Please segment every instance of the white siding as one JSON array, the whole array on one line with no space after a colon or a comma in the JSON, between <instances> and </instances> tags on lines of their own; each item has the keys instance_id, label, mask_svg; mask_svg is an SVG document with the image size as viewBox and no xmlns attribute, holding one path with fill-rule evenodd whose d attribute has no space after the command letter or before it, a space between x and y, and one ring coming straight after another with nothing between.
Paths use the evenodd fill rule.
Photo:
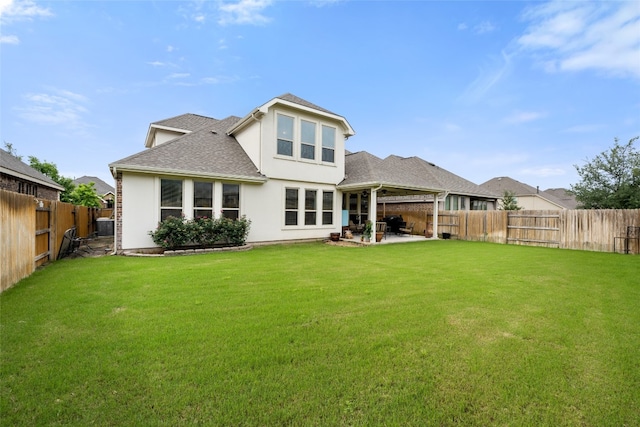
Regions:
<instances>
[{"instance_id":1,"label":"white siding","mask_svg":"<svg viewBox=\"0 0 640 427\"><path fill-rule=\"evenodd\" d=\"M157 129L155 133L155 138L152 146L157 146L171 140L183 135L186 133L179 132L175 132L164 130Z\"/></svg>"},{"instance_id":2,"label":"white siding","mask_svg":"<svg viewBox=\"0 0 640 427\"><path fill-rule=\"evenodd\" d=\"M159 220L159 193L160 191L157 178L150 175L140 175L123 173L122 178L122 199L124 199L122 217L122 249L143 248L155 247L155 245L148 232L156 228Z\"/></svg>"},{"instance_id":3,"label":"white siding","mask_svg":"<svg viewBox=\"0 0 640 427\"><path fill-rule=\"evenodd\" d=\"M273 179L264 184L240 184L240 213L252 221L247 242L258 242L328 238L330 232L341 232L341 195L332 185L280 180ZM156 228L160 215L160 177L150 175L123 173L122 184L124 202L122 220L122 249L127 250L156 247L148 233ZM299 188L299 226L284 226L285 188ZM304 225L304 193L306 189L317 190L317 224L313 226ZM333 207L333 225L322 225L322 191L332 191L334 196ZM183 207L185 216L190 219L192 215L193 179L170 176L168 178L184 180ZM221 207L221 181L214 181L214 212L217 217Z\"/></svg>"},{"instance_id":4,"label":"white siding","mask_svg":"<svg viewBox=\"0 0 640 427\"><path fill-rule=\"evenodd\" d=\"M344 131L342 123L319 115L315 115L295 110L278 107L269 109L266 115L235 135L240 144L257 166L261 173L273 179L281 179L315 183L336 185L344 179L345 155L344 157L345 144ZM277 113L282 113L295 118L294 133L294 156L290 158L277 155ZM300 119L302 119L316 123L317 128L316 151L316 157L313 161L300 158ZM323 163L321 159L322 141L321 134L322 124L336 129L335 152L335 163Z\"/></svg>"},{"instance_id":5,"label":"white siding","mask_svg":"<svg viewBox=\"0 0 640 427\"><path fill-rule=\"evenodd\" d=\"M563 209L563 208L540 197L536 195L528 195L524 196L516 196L518 206L519 206L525 210L559 210Z\"/></svg>"}]
</instances>

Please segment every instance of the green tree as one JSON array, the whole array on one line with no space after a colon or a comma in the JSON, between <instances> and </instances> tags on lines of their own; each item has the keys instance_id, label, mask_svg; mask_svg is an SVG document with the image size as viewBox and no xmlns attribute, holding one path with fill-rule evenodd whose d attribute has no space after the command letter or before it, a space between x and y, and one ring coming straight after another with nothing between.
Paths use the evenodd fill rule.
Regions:
<instances>
[{"instance_id":1,"label":"green tree","mask_svg":"<svg viewBox=\"0 0 640 427\"><path fill-rule=\"evenodd\" d=\"M18 159L18 160L22 160L22 156L17 154L17 150L13 147L13 144L8 142L4 141L4 146L6 151L14 157Z\"/></svg>"},{"instance_id":2,"label":"green tree","mask_svg":"<svg viewBox=\"0 0 640 427\"><path fill-rule=\"evenodd\" d=\"M505 190L503 194L502 201L502 206L499 208L502 210L520 210L523 208L517 205L517 199L515 193L507 190Z\"/></svg>"},{"instance_id":3,"label":"green tree","mask_svg":"<svg viewBox=\"0 0 640 427\"><path fill-rule=\"evenodd\" d=\"M631 209L640 208L640 153L634 145L639 138L638 135L622 146L615 137L613 147L606 151L601 153L591 160L587 159L585 166L575 165L581 180L578 184L572 185L571 189L579 204L579 208L590 209Z\"/></svg>"},{"instance_id":4,"label":"green tree","mask_svg":"<svg viewBox=\"0 0 640 427\"><path fill-rule=\"evenodd\" d=\"M42 162L34 156L29 156L30 166L39 171L50 178L55 182L65 188L60 197L61 201L69 203L73 203L71 195L75 187L71 178L64 177L59 174L57 167L54 163L43 161Z\"/></svg>"},{"instance_id":5,"label":"green tree","mask_svg":"<svg viewBox=\"0 0 640 427\"><path fill-rule=\"evenodd\" d=\"M94 187L95 183L91 182L87 184L82 183L75 187L71 194L71 199L73 204L76 205L98 208L102 206L100 197L98 195Z\"/></svg>"}]
</instances>

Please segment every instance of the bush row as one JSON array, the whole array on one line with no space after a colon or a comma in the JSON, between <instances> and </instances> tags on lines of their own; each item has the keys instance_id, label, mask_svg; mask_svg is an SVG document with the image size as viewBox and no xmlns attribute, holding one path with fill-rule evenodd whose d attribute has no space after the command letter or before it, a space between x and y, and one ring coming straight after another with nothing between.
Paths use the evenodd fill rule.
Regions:
<instances>
[{"instance_id":1,"label":"bush row","mask_svg":"<svg viewBox=\"0 0 640 427\"><path fill-rule=\"evenodd\" d=\"M249 231L251 221L244 216L236 220L225 218L212 218L202 217L191 220L171 216L159 223L157 229L148 233L155 243L164 249L173 249L188 246L210 247L217 246L239 246L245 244Z\"/></svg>"}]
</instances>

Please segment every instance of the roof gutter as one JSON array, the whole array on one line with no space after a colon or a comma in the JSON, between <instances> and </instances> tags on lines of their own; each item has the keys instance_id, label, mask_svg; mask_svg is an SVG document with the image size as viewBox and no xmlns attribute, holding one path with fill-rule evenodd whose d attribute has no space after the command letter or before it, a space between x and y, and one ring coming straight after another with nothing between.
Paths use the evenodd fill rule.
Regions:
<instances>
[{"instance_id":1,"label":"roof gutter","mask_svg":"<svg viewBox=\"0 0 640 427\"><path fill-rule=\"evenodd\" d=\"M434 193L441 193L447 190L442 189L422 187L385 182L373 181L375 182L366 182L354 184L341 185L337 185L336 188L343 191L356 190L371 188L375 186L378 186L377 190L383 187L393 188L406 190L411 191Z\"/></svg>"},{"instance_id":2,"label":"roof gutter","mask_svg":"<svg viewBox=\"0 0 640 427\"><path fill-rule=\"evenodd\" d=\"M135 167L120 166L116 164L110 165L110 168L114 171L111 173L115 173L117 167L119 171L143 173L149 173L167 175L177 175L195 178L204 178L237 181L249 183L257 183L262 184L268 180L265 176L257 177L252 177L240 175L207 173L199 173L191 171L172 169L139 166Z\"/></svg>"},{"instance_id":3,"label":"roof gutter","mask_svg":"<svg viewBox=\"0 0 640 427\"><path fill-rule=\"evenodd\" d=\"M239 131L243 129L251 123L257 121L261 120L263 116L268 112L261 108L257 108L249 114L236 123L231 128L227 130L226 134L230 136Z\"/></svg>"},{"instance_id":4,"label":"roof gutter","mask_svg":"<svg viewBox=\"0 0 640 427\"><path fill-rule=\"evenodd\" d=\"M0 167L0 172L1 172L29 181L51 188L61 191L65 191L65 188L54 181L50 183L39 178L33 177L8 168Z\"/></svg>"}]
</instances>

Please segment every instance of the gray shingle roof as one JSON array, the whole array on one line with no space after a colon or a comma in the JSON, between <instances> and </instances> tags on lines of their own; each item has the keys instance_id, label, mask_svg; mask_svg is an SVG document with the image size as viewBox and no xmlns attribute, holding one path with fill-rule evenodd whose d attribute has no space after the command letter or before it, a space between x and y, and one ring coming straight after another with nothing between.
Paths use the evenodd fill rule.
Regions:
<instances>
[{"instance_id":1,"label":"gray shingle roof","mask_svg":"<svg viewBox=\"0 0 640 427\"><path fill-rule=\"evenodd\" d=\"M544 193L559 200L568 209L577 209L578 203L574 195L567 190L563 188L555 188L553 189L548 189L543 192Z\"/></svg>"},{"instance_id":2,"label":"gray shingle roof","mask_svg":"<svg viewBox=\"0 0 640 427\"><path fill-rule=\"evenodd\" d=\"M108 193L112 193L115 194L115 188L105 182L99 178L94 176L83 176L72 181L74 185L94 183L94 187L98 195L104 195Z\"/></svg>"},{"instance_id":3,"label":"gray shingle roof","mask_svg":"<svg viewBox=\"0 0 640 427\"><path fill-rule=\"evenodd\" d=\"M316 105L310 102L296 96L290 93L287 93L282 95L277 97L277 98L304 106L310 108L334 115L338 115L326 109Z\"/></svg>"},{"instance_id":4,"label":"gray shingle roof","mask_svg":"<svg viewBox=\"0 0 640 427\"><path fill-rule=\"evenodd\" d=\"M506 190L517 196L538 196L566 209L575 209L577 205L575 199L571 194L567 194L565 189L551 189L546 191L542 191L529 185L508 177L495 177L480 185L481 186L497 193L501 198Z\"/></svg>"},{"instance_id":5,"label":"gray shingle roof","mask_svg":"<svg viewBox=\"0 0 640 427\"><path fill-rule=\"evenodd\" d=\"M501 196L507 191L512 192L516 195L529 195L536 194L537 189L529 185L508 177L496 177L484 182L481 186Z\"/></svg>"},{"instance_id":6,"label":"gray shingle roof","mask_svg":"<svg viewBox=\"0 0 640 427\"><path fill-rule=\"evenodd\" d=\"M413 189L426 189L440 192L445 191L451 192L456 194L482 197L495 198L496 195L465 179L418 157L411 157L405 158L393 155L381 159L365 151L353 153L348 153L345 158L345 179L338 185L344 187L354 187L360 185L365 186L382 184L386 187L391 187Z\"/></svg>"},{"instance_id":7,"label":"gray shingle roof","mask_svg":"<svg viewBox=\"0 0 640 427\"><path fill-rule=\"evenodd\" d=\"M30 178L34 182L53 188L60 191L64 191L64 188L50 178L39 171L26 164L19 159L3 149L0 149L0 171L13 176L21 176Z\"/></svg>"},{"instance_id":8,"label":"gray shingle roof","mask_svg":"<svg viewBox=\"0 0 640 427\"><path fill-rule=\"evenodd\" d=\"M189 113L151 123L151 125L154 125L178 129L187 132L191 132L210 126L214 126L220 121L209 117ZM240 118L235 118L237 122Z\"/></svg>"},{"instance_id":9,"label":"gray shingle roof","mask_svg":"<svg viewBox=\"0 0 640 427\"><path fill-rule=\"evenodd\" d=\"M233 116L220 120L192 115L182 115L156 123L169 123L174 127L186 130L188 126L192 132L112 163L109 167L123 168L142 171L149 171L255 180L262 180L263 176L258 172L257 168L239 144L236 139L231 136L226 135L225 130L239 118Z\"/></svg>"}]
</instances>

